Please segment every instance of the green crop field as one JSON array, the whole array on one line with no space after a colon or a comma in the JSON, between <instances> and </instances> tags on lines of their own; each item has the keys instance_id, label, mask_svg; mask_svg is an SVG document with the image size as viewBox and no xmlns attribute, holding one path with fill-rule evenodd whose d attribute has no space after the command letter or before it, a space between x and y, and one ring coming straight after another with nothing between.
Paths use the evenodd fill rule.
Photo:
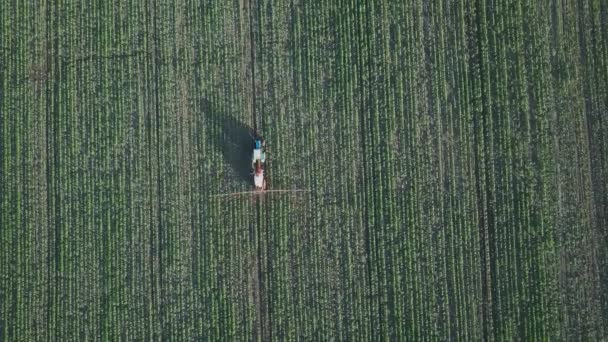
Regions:
<instances>
[{"instance_id":1,"label":"green crop field","mask_svg":"<svg viewBox=\"0 0 608 342\"><path fill-rule=\"evenodd\" d=\"M66 1L0 1L0 341L179 340L191 341L224 340L559 341L608 339L608 3L603 0L412 0ZM268 169L270 189L303 189L311 192L214 197L219 194L252 190L250 132L255 128L267 139Z\"/></svg>"}]
</instances>

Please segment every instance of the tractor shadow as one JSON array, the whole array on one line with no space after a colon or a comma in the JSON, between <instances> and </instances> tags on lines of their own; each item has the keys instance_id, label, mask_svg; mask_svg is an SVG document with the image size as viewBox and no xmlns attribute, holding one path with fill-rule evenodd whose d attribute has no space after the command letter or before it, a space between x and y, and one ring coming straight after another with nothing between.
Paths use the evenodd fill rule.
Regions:
<instances>
[{"instance_id":1,"label":"tractor shadow","mask_svg":"<svg viewBox=\"0 0 608 342\"><path fill-rule=\"evenodd\" d=\"M215 112L210 117L212 125L218 125L220 129L213 129L214 135L212 141L216 142L218 148L222 153L224 159L238 178L240 180L246 183L251 183L251 155L253 147L253 129L229 114L225 113ZM205 106L210 105L205 100Z\"/></svg>"}]
</instances>

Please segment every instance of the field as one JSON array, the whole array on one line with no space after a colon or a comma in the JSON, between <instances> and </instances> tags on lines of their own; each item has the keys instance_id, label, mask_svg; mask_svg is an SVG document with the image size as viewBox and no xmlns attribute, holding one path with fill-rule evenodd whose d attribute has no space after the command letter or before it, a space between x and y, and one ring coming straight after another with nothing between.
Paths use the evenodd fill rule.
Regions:
<instances>
[{"instance_id":1,"label":"field","mask_svg":"<svg viewBox=\"0 0 608 342\"><path fill-rule=\"evenodd\" d=\"M407 340L419 341L608 340L608 4L603 0L543 1L526 0L402 1L378 0L100 1L31 1L1 1L0 7L0 341L84 340ZM273 189L310 189L309 193L217 198L213 195L251 190L249 131L256 126L268 143L270 184Z\"/></svg>"}]
</instances>

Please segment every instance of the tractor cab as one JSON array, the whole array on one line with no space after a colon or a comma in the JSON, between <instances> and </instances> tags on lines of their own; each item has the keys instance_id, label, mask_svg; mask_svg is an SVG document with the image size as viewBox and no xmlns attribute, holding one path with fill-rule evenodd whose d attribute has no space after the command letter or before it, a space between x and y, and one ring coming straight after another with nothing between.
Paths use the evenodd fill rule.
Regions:
<instances>
[{"instance_id":1,"label":"tractor cab","mask_svg":"<svg viewBox=\"0 0 608 342\"><path fill-rule=\"evenodd\" d=\"M263 164L265 161L265 153L263 149L264 145L263 139L259 138L258 137L255 141L255 145L254 146L252 162L254 163L258 160L260 160Z\"/></svg>"}]
</instances>

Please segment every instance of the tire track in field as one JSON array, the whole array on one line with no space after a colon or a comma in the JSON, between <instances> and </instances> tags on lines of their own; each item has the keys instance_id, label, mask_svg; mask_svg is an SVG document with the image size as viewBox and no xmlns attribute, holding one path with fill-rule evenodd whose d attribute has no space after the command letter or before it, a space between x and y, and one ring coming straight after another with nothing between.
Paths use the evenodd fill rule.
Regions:
<instances>
[{"instance_id":1,"label":"tire track in field","mask_svg":"<svg viewBox=\"0 0 608 342\"><path fill-rule=\"evenodd\" d=\"M155 190L157 199L155 204L150 206L150 217L152 220L150 230L150 244L148 253L150 272L151 317L155 317L150 322L150 337L154 339L164 338L162 329L164 317L161 300L164 296L162 284L163 284L163 266L161 261L163 256L162 233L163 225L161 213L161 206L162 190L160 166L160 128L160 108L159 97L160 71L159 69L161 53L159 48L160 42L157 19L157 13L158 9L156 0L149 1L150 8L148 14L149 17L147 23L148 27L147 32L151 32L151 36L147 37L151 42L151 50L149 53L151 68L151 79L154 80L154 87L151 95L155 102L150 106L154 108L155 114L148 117L150 127L149 134L149 141L152 142L154 138L157 140L153 151L149 154L148 159L149 165L153 166L153 158L155 158L157 166L156 170L151 166L149 178L154 181L154 174L156 175ZM154 208L157 212L154 221ZM152 130L154 131L155 137L152 136Z\"/></svg>"},{"instance_id":2,"label":"tire track in field","mask_svg":"<svg viewBox=\"0 0 608 342\"><path fill-rule=\"evenodd\" d=\"M249 26L249 31L248 44L246 44L246 48L249 49L250 60L248 62L250 66L250 73L246 76L250 76L250 82L248 82L251 86L250 112L251 112L252 127L255 133L258 131L257 123L256 110L256 94L255 71L255 50L254 46L255 41L254 37L253 18L254 14L252 2L256 0L245 0L246 5L247 15Z\"/></svg>"},{"instance_id":3,"label":"tire track in field","mask_svg":"<svg viewBox=\"0 0 608 342\"><path fill-rule=\"evenodd\" d=\"M262 261L263 263L261 224L261 202L255 199L255 222L252 228L256 230L254 235L257 239L256 254L254 265L255 279L255 283L252 289L256 314L255 340L270 340L270 315L269 302L267 299L265 285L263 281ZM244 68L242 77L245 79L244 84L250 85L251 89L245 89L244 93L251 94L248 103L251 118L251 126L256 135L258 131L258 123L256 101L257 90L256 87L256 79L255 60L256 62L254 25L255 9L257 5L254 0L243 0L241 3L242 17L248 21L248 33L244 43L245 50L249 50L248 57L243 59Z\"/></svg>"},{"instance_id":4,"label":"tire track in field","mask_svg":"<svg viewBox=\"0 0 608 342\"><path fill-rule=\"evenodd\" d=\"M494 225L493 210L489 207L491 194L487 184L488 174L486 170L487 161L485 141L486 118L489 114L487 93L483 90L487 89L487 79L488 67L484 58L487 48L484 39L486 39L486 28L485 7L483 1L477 0L474 5L476 15L475 20L476 40L473 48L477 56L477 60L480 70L478 81L478 86L481 91L480 103L480 109L473 117L474 136L475 184L475 190L477 203L478 219L479 250L481 277L481 290L482 302L480 307L482 320L481 332L484 340L493 339L495 315L492 298L492 277L495 269L493 262L490 242L493 238L492 229Z\"/></svg>"},{"instance_id":5,"label":"tire track in field","mask_svg":"<svg viewBox=\"0 0 608 342\"><path fill-rule=\"evenodd\" d=\"M373 170L370 170L371 166L366 161L361 169L362 191L361 196L364 204L362 212L363 226L363 235L365 255L365 268L367 275L366 279L368 286L367 290L368 318L367 327L373 336L379 336L380 325L378 319L374 319L374 307L378 307L378 297L374 295L374 276L373 278L374 269L372 264L373 252L372 240L373 238L370 226L370 218L373 214L367 204L373 196L370 194L374 187L370 180ZM369 45L369 38L365 33L361 25L356 25L355 34L358 37L365 37L365 41L357 40L356 48L359 52L364 51L357 62L361 64L361 69L358 74L357 77L360 82L360 92L359 104L361 109L358 114L359 126L358 136L361 142L360 147L362 155L366 156L370 153L368 143L370 134L368 113L370 112L372 97L364 90L364 86L373 73L369 62L372 58L371 50L365 48L365 44ZM365 19L360 11L354 14L355 22L365 22L365 30L369 30L369 21Z\"/></svg>"},{"instance_id":6,"label":"tire track in field","mask_svg":"<svg viewBox=\"0 0 608 342\"><path fill-rule=\"evenodd\" d=\"M48 60L47 64L51 66L51 74L54 82L49 87L50 94L47 98L46 105L46 156L47 170L46 174L49 196L47 200L47 213L48 211L47 223L49 227L55 227L49 234L49 244L47 264L47 269L54 271L48 273L48 290L47 307L51 308L58 306L58 296L59 280L56 274L58 273L60 265L60 224L57 212L60 207L58 200L60 196L57 192L56 169L58 164L58 157L56 149L56 142L53 132L57 131L57 120L54 116L58 109L57 94L59 91L59 85L57 81L57 67L59 64L58 51L59 42L58 35L52 30L48 30L46 39L51 43L50 49L53 52L47 56ZM46 323L49 336L53 335L56 340L59 336L58 330L51 327L57 326L57 317L51 313L47 317ZM46 20L49 26L53 26L57 19L53 19L51 6L46 7Z\"/></svg>"}]
</instances>

